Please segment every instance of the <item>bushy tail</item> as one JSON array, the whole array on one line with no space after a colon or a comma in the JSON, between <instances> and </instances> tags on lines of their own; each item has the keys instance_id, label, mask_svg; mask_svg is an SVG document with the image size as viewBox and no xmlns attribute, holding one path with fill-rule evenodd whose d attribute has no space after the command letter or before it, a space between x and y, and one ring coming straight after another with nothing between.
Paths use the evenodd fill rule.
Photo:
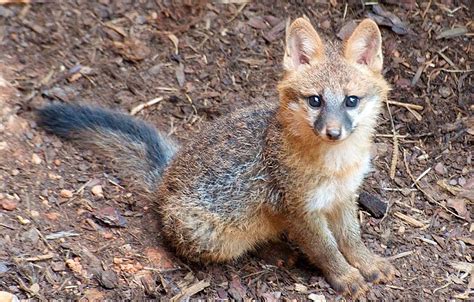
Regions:
<instances>
[{"instance_id":1,"label":"bushy tail","mask_svg":"<svg viewBox=\"0 0 474 302\"><path fill-rule=\"evenodd\" d=\"M38 110L38 124L44 129L65 139L73 140L78 144L104 155L113 161L116 168L125 173L145 182L149 188L154 188L159 180L162 173L176 152L177 148L175 144L151 126L144 122L127 115L99 108L79 105L53 104Z\"/></svg>"}]
</instances>

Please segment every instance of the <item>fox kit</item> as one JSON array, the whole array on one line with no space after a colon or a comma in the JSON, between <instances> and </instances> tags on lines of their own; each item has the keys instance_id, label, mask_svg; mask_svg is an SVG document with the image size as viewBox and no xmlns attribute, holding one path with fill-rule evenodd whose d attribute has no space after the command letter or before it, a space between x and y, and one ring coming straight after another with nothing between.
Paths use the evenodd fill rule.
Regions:
<instances>
[{"instance_id":1,"label":"fox kit","mask_svg":"<svg viewBox=\"0 0 474 302\"><path fill-rule=\"evenodd\" d=\"M344 44L324 42L309 22L301 18L294 21L287 31L284 59L284 75L278 86L280 100L278 104L264 103L237 112L208 126L199 136L185 146L179 147L146 123L116 112L86 106L55 104L47 106L38 112L39 124L48 131L99 151L106 155L122 169L139 178L150 187L162 217L163 231L178 253L192 261L209 262L221 262L233 260L262 243L276 238L285 232L315 266L319 267L334 290L357 297L367 290L367 282L385 282L392 278L395 270L387 261L371 253L362 241L354 197L370 167L370 151L374 129L381 105L386 98L389 87L382 75L381 35L377 26L372 20L363 20Z\"/></svg>"}]
</instances>

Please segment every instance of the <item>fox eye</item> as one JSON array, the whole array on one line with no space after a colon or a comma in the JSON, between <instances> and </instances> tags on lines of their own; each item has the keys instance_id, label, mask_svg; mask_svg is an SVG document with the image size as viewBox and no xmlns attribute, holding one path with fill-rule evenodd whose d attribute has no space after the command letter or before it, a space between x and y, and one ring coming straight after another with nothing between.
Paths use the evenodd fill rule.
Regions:
<instances>
[{"instance_id":1,"label":"fox eye","mask_svg":"<svg viewBox=\"0 0 474 302\"><path fill-rule=\"evenodd\" d=\"M310 96L308 99L308 103L310 107L316 108L321 107L322 103L322 99L321 96L317 95L313 95L315 96Z\"/></svg>"},{"instance_id":2,"label":"fox eye","mask_svg":"<svg viewBox=\"0 0 474 302\"><path fill-rule=\"evenodd\" d=\"M348 107L352 108L357 107L357 106L359 102L359 97L355 96L347 96L345 99L345 106Z\"/></svg>"}]
</instances>

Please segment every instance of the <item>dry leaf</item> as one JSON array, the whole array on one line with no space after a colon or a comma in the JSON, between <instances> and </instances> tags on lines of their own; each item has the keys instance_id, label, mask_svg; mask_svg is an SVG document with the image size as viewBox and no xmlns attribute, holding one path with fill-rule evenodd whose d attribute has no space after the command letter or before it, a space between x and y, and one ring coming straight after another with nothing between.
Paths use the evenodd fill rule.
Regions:
<instances>
[{"instance_id":1,"label":"dry leaf","mask_svg":"<svg viewBox=\"0 0 474 302\"><path fill-rule=\"evenodd\" d=\"M336 34L339 39L344 40L348 39L354 30L357 26L357 22L355 20L351 20L342 26L342 27L337 34Z\"/></svg>"},{"instance_id":2,"label":"dry leaf","mask_svg":"<svg viewBox=\"0 0 474 302\"><path fill-rule=\"evenodd\" d=\"M471 220L469 211L467 210L466 205L465 199L448 199L447 202L447 206L452 208L461 216L466 220L469 221Z\"/></svg>"},{"instance_id":3,"label":"dry leaf","mask_svg":"<svg viewBox=\"0 0 474 302\"><path fill-rule=\"evenodd\" d=\"M400 18L394 14L390 12L386 11L379 5L373 5L372 8L373 13L368 13L369 18L375 21L378 25L391 27L392 31L400 35L413 34L413 33L404 22L402 22Z\"/></svg>"},{"instance_id":4,"label":"dry leaf","mask_svg":"<svg viewBox=\"0 0 474 302\"><path fill-rule=\"evenodd\" d=\"M271 29L270 31L263 35L264 39L270 42L274 41L282 37L285 29L286 27L286 22L287 21L283 20Z\"/></svg>"},{"instance_id":5,"label":"dry leaf","mask_svg":"<svg viewBox=\"0 0 474 302\"><path fill-rule=\"evenodd\" d=\"M151 52L150 48L142 41L132 38L128 38L123 43L118 41L113 41L113 50L121 55L126 59L132 61L140 61L146 58Z\"/></svg>"},{"instance_id":6,"label":"dry leaf","mask_svg":"<svg viewBox=\"0 0 474 302\"><path fill-rule=\"evenodd\" d=\"M268 26L265 22L264 18L260 16L258 16L250 19L247 23L250 27L257 29L266 29Z\"/></svg>"}]
</instances>

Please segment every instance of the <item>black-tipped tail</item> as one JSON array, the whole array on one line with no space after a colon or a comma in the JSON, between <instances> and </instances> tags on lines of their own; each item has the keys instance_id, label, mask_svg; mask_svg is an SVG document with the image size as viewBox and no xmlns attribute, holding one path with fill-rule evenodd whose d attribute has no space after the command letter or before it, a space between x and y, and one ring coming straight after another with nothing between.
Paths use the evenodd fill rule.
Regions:
<instances>
[{"instance_id":1,"label":"black-tipped tail","mask_svg":"<svg viewBox=\"0 0 474 302\"><path fill-rule=\"evenodd\" d=\"M124 172L140 178L147 183L150 187L154 187L159 180L162 172L176 152L176 145L151 126L144 122L127 115L100 108L77 105L53 104L38 110L38 123L42 128L63 138L76 141L80 145L96 150L114 161L115 167Z\"/></svg>"}]
</instances>

